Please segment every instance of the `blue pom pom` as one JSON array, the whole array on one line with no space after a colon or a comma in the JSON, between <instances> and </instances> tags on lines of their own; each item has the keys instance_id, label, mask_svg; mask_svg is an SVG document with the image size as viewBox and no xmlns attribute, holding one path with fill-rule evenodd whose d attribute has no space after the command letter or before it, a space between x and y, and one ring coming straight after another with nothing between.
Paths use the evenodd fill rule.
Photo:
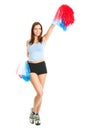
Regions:
<instances>
[{"instance_id":1,"label":"blue pom pom","mask_svg":"<svg viewBox=\"0 0 87 130\"><path fill-rule=\"evenodd\" d=\"M17 73L19 77L23 79L25 81L29 81L31 77L30 74L31 70L30 72L30 67L28 63L28 61L24 61L24 62L19 65L18 65L16 73Z\"/></svg>"},{"instance_id":2,"label":"blue pom pom","mask_svg":"<svg viewBox=\"0 0 87 130\"><path fill-rule=\"evenodd\" d=\"M25 81L29 81L30 79L30 68L28 63L27 62L26 60L25 65L25 73L26 71L25 75L23 74L22 73L22 77Z\"/></svg>"},{"instance_id":3,"label":"blue pom pom","mask_svg":"<svg viewBox=\"0 0 87 130\"><path fill-rule=\"evenodd\" d=\"M30 79L30 75L27 76L23 75L22 74L22 79L26 81L29 81Z\"/></svg>"},{"instance_id":4,"label":"blue pom pom","mask_svg":"<svg viewBox=\"0 0 87 130\"><path fill-rule=\"evenodd\" d=\"M55 20L55 22L54 20L52 24L55 25L60 26L65 32L67 30L67 26L66 28L65 24L63 20L59 21L60 20Z\"/></svg>"},{"instance_id":5,"label":"blue pom pom","mask_svg":"<svg viewBox=\"0 0 87 130\"><path fill-rule=\"evenodd\" d=\"M26 60L24 67L25 65L24 72L25 70L25 74L22 74L22 79L25 81L29 81L30 79L30 68L28 63L27 62Z\"/></svg>"},{"instance_id":6,"label":"blue pom pom","mask_svg":"<svg viewBox=\"0 0 87 130\"><path fill-rule=\"evenodd\" d=\"M67 30L67 26L66 28L64 21L62 20L59 25L65 32Z\"/></svg>"}]
</instances>

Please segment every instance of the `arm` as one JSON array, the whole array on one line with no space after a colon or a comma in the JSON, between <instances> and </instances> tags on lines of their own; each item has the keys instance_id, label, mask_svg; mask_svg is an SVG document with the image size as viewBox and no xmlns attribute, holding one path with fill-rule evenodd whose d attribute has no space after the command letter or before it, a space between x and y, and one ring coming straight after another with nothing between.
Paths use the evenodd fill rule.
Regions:
<instances>
[{"instance_id":1,"label":"arm","mask_svg":"<svg viewBox=\"0 0 87 130\"><path fill-rule=\"evenodd\" d=\"M51 34L53 30L53 29L55 26L56 25L52 24L51 25L46 33L43 37L43 42L45 42L45 44Z\"/></svg>"},{"instance_id":2,"label":"arm","mask_svg":"<svg viewBox=\"0 0 87 130\"><path fill-rule=\"evenodd\" d=\"M29 57L28 46L29 44L27 40L26 43L26 53L27 57Z\"/></svg>"}]
</instances>

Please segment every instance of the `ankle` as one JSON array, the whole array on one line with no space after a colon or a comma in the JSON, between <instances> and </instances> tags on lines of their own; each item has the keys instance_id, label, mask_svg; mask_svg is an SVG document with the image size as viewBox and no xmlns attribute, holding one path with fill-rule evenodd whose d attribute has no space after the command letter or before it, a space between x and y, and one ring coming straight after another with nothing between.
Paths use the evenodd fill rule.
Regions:
<instances>
[{"instance_id":1,"label":"ankle","mask_svg":"<svg viewBox=\"0 0 87 130\"><path fill-rule=\"evenodd\" d=\"M34 108L31 109L32 111L33 112L35 113L35 112Z\"/></svg>"},{"instance_id":2,"label":"ankle","mask_svg":"<svg viewBox=\"0 0 87 130\"><path fill-rule=\"evenodd\" d=\"M36 115L39 115L37 112Z\"/></svg>"},{"instance_id":3,"label":"ankle","mask_svg":"<svg viewBox=\"0 0 87 130\"><path fill-rule=\"evenodd\" d=\"M32 107L32 112L36 114L37 116L39 112L37 112L37 110L33 108Z\"/></svg>"}]
</instances>

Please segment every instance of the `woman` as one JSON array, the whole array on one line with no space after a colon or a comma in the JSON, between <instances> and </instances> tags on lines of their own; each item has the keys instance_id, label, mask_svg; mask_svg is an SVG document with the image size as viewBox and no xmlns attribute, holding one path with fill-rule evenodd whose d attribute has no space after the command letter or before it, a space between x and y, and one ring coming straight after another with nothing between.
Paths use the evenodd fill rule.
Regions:
<instances>
[{"instance_id":1,"label":"woman","mask_svg":"<svg viewBox=\"0 0 87 130\"><path fill-rule=\"evenodd\" d=\"M34 105L32 109L31 110L30 117L29 115L30 123L34 124L32 123L35 123L36 125L40 125L41 123L39 114L42 101L43 91L44 84L46 79L47 71L46 64L44 58L44 48L47 41L54 27L53 23L49 28L46 34L42 36L43 28L42 30L42 25L38 22L34 22L31 29L31 36L30 41L29 39L26 43L27 49L28 62L30 67L31 73L31 78L30 80L36 92L36 95L34 99Z\"/></svg>"}]
</instances>

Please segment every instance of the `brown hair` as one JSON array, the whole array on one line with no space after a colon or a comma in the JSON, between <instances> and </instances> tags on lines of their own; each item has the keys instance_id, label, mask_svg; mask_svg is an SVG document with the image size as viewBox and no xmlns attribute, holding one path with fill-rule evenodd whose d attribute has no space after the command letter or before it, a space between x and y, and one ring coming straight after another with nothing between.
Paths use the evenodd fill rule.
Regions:
<instances>
[{"instance_id":1,"label":"brown hair","mask_svg":"<svg viewBox=\"0 0 87 130\"><path fill-rule=\"evenodd\" d=\"M33 44L34 42L34 35L33 30L36 25L40 25L41 27L41 33L39 37L38 35L38 41L41 42L42 42L42 34L43 30L42 25L38 22L34 22L31 28L31 37L29 43L29 44Z\"/></svg>"}]
</instances>

